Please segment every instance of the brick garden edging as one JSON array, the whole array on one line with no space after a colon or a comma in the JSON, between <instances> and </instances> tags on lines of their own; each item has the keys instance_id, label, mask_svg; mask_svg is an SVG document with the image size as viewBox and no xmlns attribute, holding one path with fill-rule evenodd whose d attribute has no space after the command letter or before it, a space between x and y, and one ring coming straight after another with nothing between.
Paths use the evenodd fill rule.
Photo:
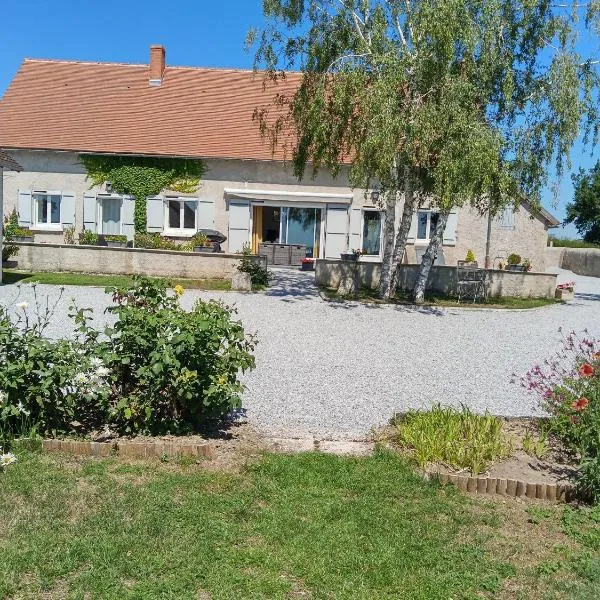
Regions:
<instances>
[{"instance_id":1,"label":"brick garden edging","mask_svg":"<svg viewBox=\"0 0 600 600\"><path fill-rule=\"evenodd\" d=\"M146 458L167 456L168 458L197 457L211 458L214 452L208 443L183 444L174 442L164 441L135 442L131 441L98 442L50 439L46 439L41 443L44 451L57 451L76 455L102 457L117 456L132 458Z\"/></svg>"},{"instance_id":2,"label":"brick garden edging","mask_svg":"<svg viewBox=\"0 0 600 600\"><path fill-rule=\"evenodd\" d=\"M493 495L493 494L517 498L522 497L559 502L568 502L574 499L574 488L572 484L553 484L526 482L519 480L488 477L448 474L444 473L424 472L425 479L438 479L441 484L451 483L456 486L459 490L472 493Z\"/></svg>"}]
</instances>

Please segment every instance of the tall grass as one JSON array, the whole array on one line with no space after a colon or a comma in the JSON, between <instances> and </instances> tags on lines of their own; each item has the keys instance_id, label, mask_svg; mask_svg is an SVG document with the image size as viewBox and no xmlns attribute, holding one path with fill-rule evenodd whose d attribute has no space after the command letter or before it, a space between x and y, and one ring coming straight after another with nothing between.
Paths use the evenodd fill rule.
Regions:
<instances>
[{"instance_id":1,"label":"tall grass","mask_svg":"<svg viewBox=\"0 0 600 600\"><path fill-rule=\"evenodd\" d=\"M423 468L429 463L436 462L444 463L455 469L468 469L474 474L482 473L493 461L509 456L511 448L503 433L501 420L488 414L476 415L463 405L460 410L438 404L428 411L410 411L404 415L395 419L396 441L402 447L410 450L419 466Z\"/></svg>"},{"instance_id":2,"label":"tall grass","mask_svg":"<svg viewBox=\"0 0 600 600\"><path fill-rule=\"evenodd\" d=\"M562 238L551 236L549 238L549 242L552 241L554 247L584 248L600 248L599 244L592 243L581 240L575 240L567 238Z\"/></svg>"}]
</instances>

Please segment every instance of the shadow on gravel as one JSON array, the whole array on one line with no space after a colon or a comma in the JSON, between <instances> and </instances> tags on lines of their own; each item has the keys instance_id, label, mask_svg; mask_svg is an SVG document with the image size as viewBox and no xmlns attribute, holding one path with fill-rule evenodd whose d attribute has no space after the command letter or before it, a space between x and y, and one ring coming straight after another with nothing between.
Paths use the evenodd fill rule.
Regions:
<instances>
[{"instance_id":1,"label":"shadow on gravel","mask_svg":"<svg viewBox=\"0 0 600 600\"><path fill-rule=\"evenodd\" d=\"M592 301L600 301L600 294L586 293L577 293L577 291L574 295L575 298L578 299Z\"/></svg>"},{"instance_id":2,"label":"shadow on gravel","mask_svg":"<svg viewBox=\"0 0 600 600\"><path fill-rule=\"evenodd\" d=\"M271 270L273 277L271 284L264 294L267 296L279 298L286 302L293 302L300 300L318 299L319 295L318 290L315 284L314 272L304 272L294 269L286 269L280 268Z\"/></svg>"},{"instance_id":3,"label":"shadow on gravel","mask_svg":"<svg viewBox=\"0 0 600 600\"><path fill-rule=\"evenodd\" d=\"M350 300L331 299L321 296L322 300L329 304L332 308L349 310L361 307L373 310L379 310L383 308L391 308L396 311L400 312L424 314L431 315L439 317L443 317L447 316L447 312L440 308L428 305L424 306L420 306L407 304L398 304L366 302L362 302Z\"/></svg>"}]
</instances>

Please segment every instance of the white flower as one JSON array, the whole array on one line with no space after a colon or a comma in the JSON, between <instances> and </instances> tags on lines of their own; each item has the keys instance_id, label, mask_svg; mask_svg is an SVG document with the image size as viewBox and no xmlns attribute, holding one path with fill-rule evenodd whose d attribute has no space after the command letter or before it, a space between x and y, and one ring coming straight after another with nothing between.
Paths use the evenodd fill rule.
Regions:
<instances>
[{"instance_id":1,"label":"white flower","mask_svg":"<svg viewBox=\"0 0 600 600\"><path fill-rule=\"evenodd\" d=\"M87 383L88 379L88 375L85 373L77 373L72 381L76 384L83 384Z\"/></svg>"},{"instance_id":2,"label":"white flower","mask_svg":"<svg viewBox=\"0 0 600 600\"><path fill-rule=\"evenodd\" d=\"M99 366L96 371L96 375L99 377L107 377L110 372L110 371L107 367L103 366Z\"/></svg>"},{"instance_id":3,"label":"white flower","mask_svg":"<svg viewBox=\"0 0 600 600\"><path fill-rule=\"evenodd\" d=\"M0 454L0 469L6 468L8 466L16 462L17 460L16 456L13 454L9 452L10 453Z\"/></svg>"},{"instance_id":4,"label":"white flower","mask_svg":"<svg viewBox=\"0 0 600 600\"><path fill-rule=\"evenodd\" d=\"M1 389L0 391L0 405L4 403L6 396L6 395Z\"/></svg>"},{"instance_id":5,"label":"white flower","mask_svg":"<svg viewBox=\"0 0 600 600\"><path fill-rule=\"evenodd\" d=\"M27 411L23 405L21 401L19 401L17 405L17 408L19 411L20 412L26 416L30 415L30 411Z\"/></svg>"},{"instance_id":6,"label":"white flower","mask_svg":"<svg viewBox=\"0 0 600 600\"><path fill-rule=\"evenodd\" d=\"M90 363L92 367L97 368L103 366L103 362L100 358L96 357L92 357L90 360Z\"/></svg>"},{"instance_id":7,"label":"white flower","mask_svg":"<svg viewBox=\"0 0 600 600\"><path fill-rule=\"evenodd\" d=\"M25 310L28 308L29 304L28 302L24 301L17 303L15 306L20 309Z\"/></svg>"}]
</instances>

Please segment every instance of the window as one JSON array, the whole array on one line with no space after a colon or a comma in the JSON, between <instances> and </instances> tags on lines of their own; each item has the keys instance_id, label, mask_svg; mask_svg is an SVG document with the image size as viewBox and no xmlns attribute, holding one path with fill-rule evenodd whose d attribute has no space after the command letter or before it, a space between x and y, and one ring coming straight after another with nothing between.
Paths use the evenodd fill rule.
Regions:
<instances>
[{"instance_id":1,"label":"window","mask_svg":"<svg viewBox=\"0 0 600 600\"><path fill-rule=\"evenodd\" d=\"M514 211L512 206L507 206L509 207L504 208L502 212L498 215L499 226L505 228L509 228L514 229L515 225L514 215Z\"/></svg>"},{"instance_id":2,"label":"window","mask_svg":"<svg viewBox=\"0 0 600 600\"><path fill-rule=\"evenodd\" d=\"M61 222L60 215L60 209L61 195L59 194L42 192L38 193L36 191L33 195L35 215L35 223L37 226L48 227L59 227Z\"/></svg>"},{"instance_id":3,"label":"window","mask_svg":"<svg viewBox=\"0 0 600 600\"><path fill-rule=\"evenodd\" d=\"M437 225L439 214L435 212L427 211L418 211L417 218L417 239L419 240L428 241L430 238Z\"/></svg>"},{"instance_id":4,"label":"window","mask_svg":"<svg viewBox=\"0 0 600 600\"><path fill-rule=\"evenodd\" d=\"M191 200L171 199L167 201L167 221L169 229L196 231L196 223L197 201Z\"/></svg>"},{"instance_id":5,"label":"window","mask_svg":"<svg viewBox=\"0 0 600 600\"><path fill-rule=\"evenodd\" d=\"M121 198L99 198L101 215L100 222L100 233L107 235L121 235Z\"/></svg>"},{"instance_id":6,"label":"window","mask_svg":"<svg viewBox=\"0 0 600 600\"><path fill-rule=\"evenodd\" d=\"M365 255L379 255L381 250L381 239L382 213L374 210L364 210L363 215L362 246L361 249Z\"/></svg>"}]
</instances>

